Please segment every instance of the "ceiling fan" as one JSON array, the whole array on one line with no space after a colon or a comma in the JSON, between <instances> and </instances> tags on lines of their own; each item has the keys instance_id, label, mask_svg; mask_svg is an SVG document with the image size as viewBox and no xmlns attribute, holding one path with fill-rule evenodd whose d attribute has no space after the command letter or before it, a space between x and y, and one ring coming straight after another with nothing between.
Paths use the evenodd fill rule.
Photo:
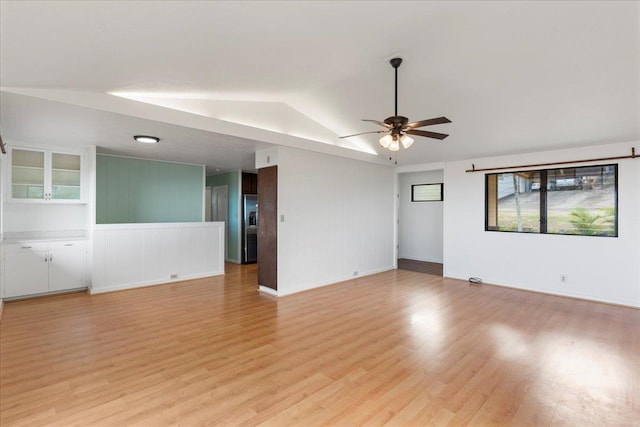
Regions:
<instances>
[{"instance_id":1,"label":"ceiling fan","mask_svg":"<svg viewBox=\"0 0 640 427\"><path fill-rule=\"evenodd\" d=\"M372 122L380 125L386 128L385 130L365 132L343 136L339 138L347 138L360 135L376 133L388 133L380 139L380 143L383 148L387 148L392 151L398 151L401 142L404 148L408 148L415 142L407 135L414 135L442 140L448 136L448 134L426 131L416 129L421 127L439 124L450 123L451 121L445 117L440 117L412 122L406 117L398 115L397 99L398 91L398 68L402 62L402 58L397 57L390 60L390 64L395 70L395 112L394 116L388 117L382 122L377 120L367 119L362 119L362 121Z\"/></svg>"}]
</instances>

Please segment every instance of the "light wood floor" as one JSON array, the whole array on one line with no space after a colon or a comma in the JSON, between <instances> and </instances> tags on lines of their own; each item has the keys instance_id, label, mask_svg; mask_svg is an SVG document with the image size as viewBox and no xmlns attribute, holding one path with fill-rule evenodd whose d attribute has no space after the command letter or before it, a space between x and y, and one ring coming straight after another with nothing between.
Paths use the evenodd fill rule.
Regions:
<instances>
[{"instance_id":1,"label":"light wood floor","mask_svg":"<svg viewBox=\"0 0 640 427\"><path fill-rule=\"evenodd\" d=\"M103 425L110 426L179 424L184 425L392 425L637 426L640 418L640 310L580 301L488 286L474 287L464 282L408 271L391 271L277 299L256 292L256 266L227 265L227 276L92 296L81 293L6 303L0 329L0 424L4 427L18 425Z\"/></svg>"}]
</instances>

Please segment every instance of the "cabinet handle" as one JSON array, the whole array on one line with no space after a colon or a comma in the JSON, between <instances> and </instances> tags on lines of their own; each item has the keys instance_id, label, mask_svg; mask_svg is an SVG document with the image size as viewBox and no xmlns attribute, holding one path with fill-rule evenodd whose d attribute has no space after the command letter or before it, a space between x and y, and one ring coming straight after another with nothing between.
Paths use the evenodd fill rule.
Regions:
<instances>
[{"instance_id":1,"label":"cabinet handle","mask_svg":"<svg viewBox=\"0 0 640 427\"><path fill-rule=\"evenodd\" d=\"M73 244L71 243L67 243L69 244L64 244L64 246L73 246Z\"/></svg>"},{"instance_id":2,"label":"cabinet handle","mask_svg":"<svg viewBox=\"0 0 640 427\"><path fill-rule=\"evenodd\" d=\"M21 246L22 249L30 249L33 247L31 246Z\"/></svg>"},{"instance_id":3,"label":"cabinet handle","mask_svg":"<svg viewBox=\"0 0 640 427\"><path fill-rule=\"evenodd\" d=\"M46 253L44 259L44 262L47 262L48 261L48 257Z\"/></svg>"},{"instance_id":4,"label":"cabinet handle","mask_svg":"<svg viewBox=\"0 0 640 427\"><path fill-rule=\"evenodd\" d=\"M51 262L53 258L52 254L50 254L49 257L49 261Z\"/></svg>"}]
</instances>

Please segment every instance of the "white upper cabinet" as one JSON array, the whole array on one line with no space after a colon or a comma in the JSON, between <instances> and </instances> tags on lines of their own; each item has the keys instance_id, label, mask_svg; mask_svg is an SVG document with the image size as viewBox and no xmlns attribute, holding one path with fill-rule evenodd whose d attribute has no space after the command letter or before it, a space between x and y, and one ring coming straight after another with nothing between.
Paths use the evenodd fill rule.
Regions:
<instances>
[{"instance_id":1,"label":"white upper cabinet","mask_svg":"<svg viewBox=\"0 0 640 427\"><path fill-rule=\"evenodd\" d=\"M30 201L70 203L83 203L83 175L82 166L83 154L77 153L14 147L10 152L10 179L7 180L9 185L5 192L7 199L15 201Z\"/></svg>"}]
</instances>

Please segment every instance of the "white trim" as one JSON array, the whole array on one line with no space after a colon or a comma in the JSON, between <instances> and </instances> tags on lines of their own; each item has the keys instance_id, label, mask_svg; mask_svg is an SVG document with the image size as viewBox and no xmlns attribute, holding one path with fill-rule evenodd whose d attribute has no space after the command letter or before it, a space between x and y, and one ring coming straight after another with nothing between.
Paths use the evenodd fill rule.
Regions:
<instances>
[{"instance_id":1,"label":"white trim","mask_svg":"<svg viewBox=\"0 0 640 427\"><path fill-rule=\"evenodd\" d=\"M225 274L224 270L223 272L209 272L192 275L186 275L169 281L163 280L148 282L140 282L103 287L96 289L89 288L87 292L92 295L117 291L126 290L159 285L167 284L208 277L213 277Z\"/></svg>"},{"instance_id":2,"label":"white trim","mask_svg":"<svg viewBox=\"0 0 640 427\"><path fill-rule=\"evenodd\" d=\"M535 289L508 284L500 283L493 281L483 281L483 285L495 286L539 294L542 295L546 295L582 300L592 302L608 304L626 307L638 309L640 305L635 305L631 304L627 301L620 300L612 298L600 297L596 297L579 293L560 293L552 290L540 289ZM464 281L468 283L468 278L457 277L457 276L446 275L444 278Z\"/></svg>"},{"instance_id":3,"label":"white trim","mask_svg":"<svg viewBox=\"0 0 640 427\"><path fill-rule=\"evenodd\" d=\"M280 296L276 290L274 290L271 288L261 285L259 285L258 288L259 291L267 294L273 296L277 297Z\"/></svg>"},{"instance_id":4,"label":"white trim","mask_svg":"<svg viewBox=\"0 0 640 427\"><path fill-rule=\"evenodd\" d=\"M283 291L277 291L276 295L280 297L318 288L334 285L345 282L358 279L362 277L368 276L396 269L395 265L369 271L362 273L357 276L351 276L340 278L336 278L328 282L318 283L312 284L299 288Z\"/></svg>"},{"instance_id":5,"label":"white trim","mask_svg":"<svg viewBox=\"0 0 640 427\"><path fill-rule=\"evenodd\" d=\"M118 230L137 229L182 228L195 228L212 225L222 226L223 222L177 222L173 223L133 223L111 224L98 224L94 226L94 230L98 231L103 230Z\"/></svg>"},{"instance_id":6,"label":"white trim","mask_svg":"<svg viewBox=\"0 0 640 427\"><path fill-rule=\"evenodd\" d=\"M139 157L126 156L122 155L104 154L96 151L96 156L104 156L124 158L131 159L148 161L155 162L171 163L178 164L203 167L205 178L206 180L206 169L205 165L192 163L173 161L167 160L159 160L147 158Z\"/></svg>"}]
</instances>

